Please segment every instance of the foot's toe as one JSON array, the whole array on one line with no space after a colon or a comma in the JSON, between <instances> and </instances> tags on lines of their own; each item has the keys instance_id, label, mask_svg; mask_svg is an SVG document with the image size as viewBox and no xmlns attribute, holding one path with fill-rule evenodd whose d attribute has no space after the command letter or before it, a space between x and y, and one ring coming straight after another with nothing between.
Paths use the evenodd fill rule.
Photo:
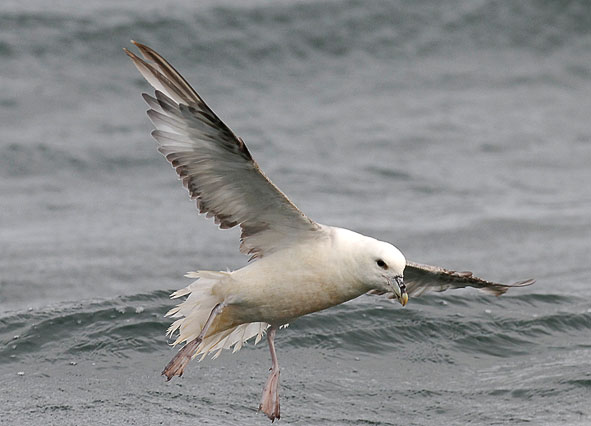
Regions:
<instances>
[{"instance_id":1,"label":"foot's toe","mask_svg":"<svg viewBox=\"0 0 591 426\"><path fill-rule=\"evenodd\" d=\"M279 407L275 404L276 405L265 403L261 403L259 407L259 411L263 412L273 423L275 419L280 419Z\"/></svg>"},{"instance_id":2,"label":"foot's toe","mask_svg":"<svg viewBox=\"0 0 591 426\"><path fill-rule=\"evenodd\" d=\"M177 359L170 362L165 368L162 372L162 375L166 376L168 381L172 379L175 375L182 376L184 370L190 359L189 360L183 359Z\"/></svg>"},{"instance_id":3,"label":"foot's toe","mask_svg":"<svg viewBox=\"0 0 591 426\"><path fill-rule=\"evenodd\" d=\"M275 419L280 419L280 408L278 390L279 373L278 371L271 374L268 379L264 389L262 398L259 407L259 411L262 411L273 423Z\"/></svg>"},{"instance_id":4,"label":"foot's toe","mask_svg":"<svg viewBox=\"0 0 591 426\"><path fill-rule=\"evenodd\" d=\"M181 376L184 372L185 368L192 358L196 351L201 341L200 339L195 339L184 346L173 358L166 366L162 372L162 375L166 376L168 381L176 375Z\"/></svg>"}]
</instances>

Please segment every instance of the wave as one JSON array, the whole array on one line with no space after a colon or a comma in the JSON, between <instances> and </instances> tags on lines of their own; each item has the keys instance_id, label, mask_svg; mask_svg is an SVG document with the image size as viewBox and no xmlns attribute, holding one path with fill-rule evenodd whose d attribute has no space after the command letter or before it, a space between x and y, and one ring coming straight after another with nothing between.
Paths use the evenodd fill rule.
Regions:
<instances>
[{"instance_id":1,"label":"wave","mask_svg":"<svg viewBox=\"0 0 591 426\"><path fill-rule=\"evenodd\" d=\"M572 297L553 295L525 295L495 298L469 294L446 296L428 296L416 299L405 310L393 305L391 301L373 297L363 297L347 304L301 318L280 333L281 347L306 348L334 351L336 357L340 353L381 354L393 353L405 346L412 346L444 349L446 353L473 353L501 358L532 353L547 345L554 347L588 346L588 337L591 330L591 310L585 309L585 301ZM168 351L165 331L171 321L162 315L174 304L168 297L169 291L157 291L107 300L55 306L38 310L5 314L0 320L0 363L35 361L41 352L46 359L59 360L84 357L93 358L132 357L134 352ZM453 358L426 349L416 351L416 359L426 362L441 362L454 363Z\"/></svg>"},{"instance_id":2,"label":"wave","mask_svg":"<svg viewBox=\"0 0 591 426\"><path fill-rule=\"evenodd\" d=\"M0 319L2 331L0 357L3 361L20 360L35 357L37 352L47 352L57 359L67 358L68 354L91 352L95 355L125 356L126 351L152 351L160 345L165 345L164 331L169 321L163 318L164 305L168 298L168 292L158 291L153 293L141 294L109 300L55 306L35 311L29 311L7 315Z\"/></svg>"},{"instance_id":3,"label":"wave","mask_svg":"<svg viewBox=\"0 0 591 426\"><path fill-rule=\"evenodd\" d=\"M353 52L384 58L429 54L440 51L508 47L530 48L546 52L571 44L575 40L584 40L591 28L591 10L584 0L567 2L529 0L518 2L488 1L404 2L347 0L326 2L308 1L222 5L196 8L193 2L187 2L163 11L148 7L130 10L106 8L99 12L74 15L70 12L15 12L5 11L0 14L0 27L5 31L16 30L20 34L30 34L25 45L29 51L23 51L22 39L2 41L0 49L6 56L58 54L63 57L63 46L69 46L68 54L101 55L112 60L115 44L127 43L130 36L155 45L167 45L167 55L187 57L190 62L205 61L209 63L228 62L240 66L247 62L275 61L283 59L297 61L315 54L325 57L348 55Z\"/></svg>"},{"instance_id":4,"label":"wave","mask_svg":"<svg viewBox=\"0 0 591 426\"><path fill-rule=\"evenodd\" d=\"M158 164L161 159L157 156L143 157L136 152L118 152L117 155L95 149L86 149L82 147L67 150L56 146L44 143L34 143L28 144L10 143L0 147L0 176L12 177L31 176L64 172L69 173L73 172L86 173L95 171L103 175L105 171L120 170L132 167L152 166Z\"/></svg>"},{"instance_id":5,"label":"wave","mask_svg":"<svg viewBox=\"0 0 591 426\"><path fill-rule=\"evenodd\" d=\"M265 73L265 66L273 67L275 79L279 68L289 75L304 63L313 67L331 61L339 69L370 66L370 62L406 61L413 57L443 54L449 57L450 49L462 54L488 48L531 49L544 51L573 46L585 40L591 28L591 11L582 0L563 5L558 2L531 0L515 3L496 1L479 2L463 1L426 3L346 0L342 1L248 2L231 5L196 5L188 1L164 12L149 6L136 9L125 6L78 12L58 9L42 12L0 11L0 54L10 75L28 77L11 84L0 98L0 108L13 114L15 123L28 117L41 131L28 133L20 131L4 135L7 143L0 147L0 174L6 177L55 173L56 169L81 173L156 164L156 156L137 158L144 151L124 152L115 141L134 139L133 126L119 125L109 129L100 112L104 108L125 108L110 105L110 96L135 81L139 90L146 90L146 85L131 67L121 50L133 38L151 44L182 69L201 65L230 71L233 84L218 80L222 92L241 79L255 85L248 72ZM516 77L501 77L504 84L512 84L522 78L532 81L541 77L554 85L555 75L518 72ZM41 87L54 102L42 109L32 111L30 98ZM565 61L569 64L565 72L580 78L591 76L591 68L577 60ZM73 120L83 124L66 132L66 142L80 138L82 143L63 149L56 125L68 127ZM71 105L79 106L82 99L88 99L82 111L70 111ZM91 150L89 134L101 136L101 142L93 141ZM444 71L438 84L447 80L448 74ZM62 87L63 78L71 79L72 83ZM305 73L307 79L315 75L314 70ZM147 136L142 132L141 141L145 143ZM412 65L413 73L422 67ZM97 127L86 132L93 122ZM371 173L386 174L381 169Z\"/></svg>"}]
</instances>

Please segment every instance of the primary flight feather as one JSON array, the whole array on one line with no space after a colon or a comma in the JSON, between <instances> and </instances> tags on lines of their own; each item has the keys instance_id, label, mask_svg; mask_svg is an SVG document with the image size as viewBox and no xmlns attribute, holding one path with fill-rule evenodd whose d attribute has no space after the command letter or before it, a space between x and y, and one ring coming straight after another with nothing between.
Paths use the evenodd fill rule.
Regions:
<instances>
[{"instance_id":1,"label":"primary flight feather","mask_svg":"<svg viewBox=\"0 0 591 426\"><path fill-rule=\"evenodd\" d=\"M172 294L173 298L187 296L185 300L166 314L175 319L168 331L171 336L178 333L174 344L186 343L165 368L162 374L169 380L176 375L181 376L189 361L199 355L203 357L212 352L217 356L224 348L238 350L246 340L256 336L258 342L266 332L272 360L271 373L266 383L259 408L273 421L280 418L278 390L279 369L274 342L276 329L303 315L337 305L366 293L387 294L405 306L409 296L417 296L427 291L441 291L451 288L473 287L498 295L503 294L508 288L530 285L534 280L528 280L509 285L490 282L474 276L469 272L458 272L407 261L400 251L392 245L345 229L318 224L304 214L263 174L241 138L237 137L216 115L188 83L164 58L147 46L134 42L144 59L124 49L142 75L155 90L154 96L142 95L150 108L148 114L156 129L151 133L158 143L158 149L173 166L200 212L212 217L221 228L242 227L240 251L250 256L252 261L247 266L232 272L199 271L187 274L195 282Z\"/></svg>"}]
</instances>

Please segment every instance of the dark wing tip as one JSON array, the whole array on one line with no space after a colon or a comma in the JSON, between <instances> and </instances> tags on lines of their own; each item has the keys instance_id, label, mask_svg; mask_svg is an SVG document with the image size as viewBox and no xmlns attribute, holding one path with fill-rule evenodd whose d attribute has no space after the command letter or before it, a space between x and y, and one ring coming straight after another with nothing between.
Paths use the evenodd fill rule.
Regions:
<instances>
[{"instance_id":1,"label":"dark wing tip","mask_svg":"<svg viewBox=\"0 0 591 426\"><path fill-rule=\"evenodd\" d=\"M143 44L133 40L131 40L131 43L135 45L140 51L144 57L144 58L148 59L147 56L148 55L152 53L156 53L151 48Z\"/></svg>"},{"instance_id":2,"label":"dark wing tip","mask_svg":"<svg viewBox=\"0 0 591 426\"><path fill-rule=\"evenodd\" d=\"M531 285L535 283L537 281L534 279L530 279L532 278L516 282L508 286L511 287L523 287Z\"/></svg>"},{"instance_id":3,"label":"dark wing tip","mask_svg":"<svg viewBox=\"0 0 591 426\"><path fill-rule=\"evenodd\" d=\"M138 57L138 56L128 49L127 48L123 48L123 50L132 61L138 66L137 64L143 62L141 58Z\"/></svg>"},{"instance_id":4,"label":"dark wing tip","mask_svg":"<svg viewBox=\"0 0 591 426\"><path fill-rule=\"evenodd\" d=\"M534 279L528 279L521 281L515 282L511 284L503 284L491 286L490 289L494 295L499 296L504 294L511 288L516 288L528 286L533 284L537 281Z\"/></svg>"},{"instance_id":5,"label":"dark wing tip","mask_svg":"<svg viewBox=\"0 0 591 426\"><path fill-rule=\"evenodd\" d=\"M134 40L130 40L130 42L141 50L141 49L146 48L148 47L146 46L145 45Z\"/></svg>"},{"instance_id":6,"label":"dark wing tip","mask_svg":"<svg viewBox=\"0 0 591 426\"><path fill-rule=\"evenodd\" d=\"M140 49L140 52L144 47L144 49L148 47L144 45L135 41L136 40L130 40L131 43ZM124 51L130 56L136 56L126 48L123 48Z\"/></svg>"}]
</instances>

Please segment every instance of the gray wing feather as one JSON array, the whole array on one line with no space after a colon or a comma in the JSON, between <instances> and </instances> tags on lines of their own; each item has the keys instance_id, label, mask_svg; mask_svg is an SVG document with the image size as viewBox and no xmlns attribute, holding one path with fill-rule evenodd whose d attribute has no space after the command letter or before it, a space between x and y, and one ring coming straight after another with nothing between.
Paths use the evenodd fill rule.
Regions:
<instances>
[{"instance_id":1,"label":"gray wing feather","mask_svg":"<svg viewBox=\"0 0 591 426\"><path fill-rule=\"evenodd\" d=\"M155 97L144 94L144 99L150 108L147 113L156 129L151 133L158 143L158 149L173 166L200 212L212 217L221 228L231 228L240 224L242 229L240 250L254 258L269 254L300 240L317 236L320 226L304 215L260 170L241 138L237 137L217 116L178 72L156 52L147 46L134 42L147 61L124 49L142 75L155 89Z\"/></svg>"},{"instance_id":2,"label":"gray wing feather","mask_svg":"<svg viewBox=\"0 0 591 426\"><path fill-rule=\"evenodd\" d=\"M502 284L489 281L480 278L467 271L459 272L438 267L410 262L408 262L404 272L404 280L409 296L419 296L428 291L435 291L440 292L449 289L473 287L494 295L499 296L503 294L510 288L527 286L533 284L536 280L530 279L509 284Z\"/></svg>"}]
</instances>

